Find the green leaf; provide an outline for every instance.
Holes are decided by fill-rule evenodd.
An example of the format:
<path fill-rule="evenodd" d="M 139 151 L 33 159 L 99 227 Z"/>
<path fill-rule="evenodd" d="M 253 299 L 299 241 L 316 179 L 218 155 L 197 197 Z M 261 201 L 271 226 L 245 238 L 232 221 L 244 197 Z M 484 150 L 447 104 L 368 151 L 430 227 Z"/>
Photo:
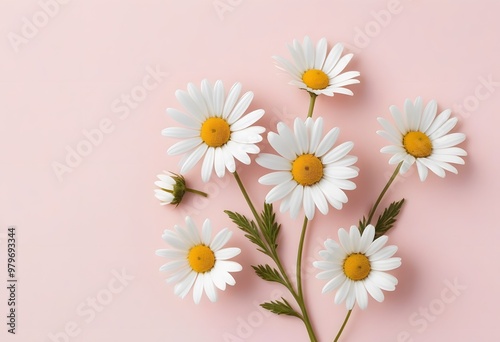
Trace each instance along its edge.
<path fill-rule="evenodd" d="M 379 217 L 375 226 L 375 239 L 386 233 L 391 229 L 396 221 L 396 217 L 397 217 L 404 203 L 404 199 L 396 202 L 391 203 L 384 211 Z"/>
<path fill-rule="evenodd" d="M 267 255 L 271 255 L 270 254 L 266 245 L 262 239 L 257 226 L 254 221 L 250 221 L 245 216 L 238 213 L 225 210 L 224 212 L 228 215 L 231 220 L 244 232 L 246 237 L 254 244 L 258 246 L 257 250 Z"/>
<path fill-rule="evenodd" d="M 286 282 L 283 278 L 279 271 L 273 268 L 266 264 L 267 265 L 262 265 L 252 266 L 258 276 L 264 280 L 271 282 L 276 282 L 281 284 L 285 286 L 286 287 L 287 286 Z"/>
<path fill-rule="evenodd" d="M 263 235 L 269 246 L 271 248 L 276 251 L 277 245 L 277 240 L 278 236 L 281 226 L 276 221 L 276 216 L 273 210 L 272 204 L 264 203 L 264 209 L 261 215 L 262 225 L 263 223 L 262 231 Z"/>
<path fill-rule="evenodd" d="M 358 228 L 359 230 L 361 234 L 362 234 L 367 225 L 368 225 L 367 220 L 365 216 L 363 216 L 363 217 L 360 221 L 359 219 Z"/>
<path fill-rule="evenodd" d="M 284 315 L 293 316 L 303 320 L 303 317 L 291 307 L 291 306 L 283 297 L 282 299 L 281 297 L 282 301 L 277 300 L 277 301 L 266 302 L 261 304 L 261 307 L 274 313 L 278 315 Z"/>

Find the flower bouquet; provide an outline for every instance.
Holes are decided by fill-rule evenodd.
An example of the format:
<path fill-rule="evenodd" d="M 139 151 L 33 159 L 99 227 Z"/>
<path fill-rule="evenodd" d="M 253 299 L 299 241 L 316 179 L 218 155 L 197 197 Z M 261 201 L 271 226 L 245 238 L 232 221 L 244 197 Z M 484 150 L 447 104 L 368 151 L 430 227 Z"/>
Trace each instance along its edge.
<path fill-rule="evenodd" d="M 316 329 L 308 314 L 309 303 L 303 293 L 302 268 L 304 242 L 317 211 L 327 216 L 331 206 L 339 211 L 348 200 L 346 192 L 357 188 L 353 180 L 358 176 L 357 157 L 349 155 L 354 145 L 353 141 L 339 143 L 340 128 L 327 128 L 322 117 L 314 117 L 315 102 L 319 96 L 354 95 L 348 87 L 358 83 L 359 71 L 344 71 L 354 54 L 343 54 L 343 44 L 337 44 L 328 51 L 326 38 L 321 39 L 315 46 L 307 36 L 302 43 L 296 40 L 288 47 L 293 61 L 277 56 L 273 57 L 277 67 L 292 76 L 291 84 L 305 90 L 310 98 L 307 117 L 294 119 L 292 128 L 280 121 L 275 130 L 267 133 L 267 140 L 276 153 L 261 153 L 258 145 L 266 128 L 254 124 L 264 116 L 264 110 L 260 109 L 246 113 L 253 99 L 253 92 L 242 93 L 241 83 L 234 84 L 227 93 L 221 80 L 212 85 L 207 79 L 202 81 L 200 87 L 190 83 L 185 90 L 178 90 L 175 95 L 184 110 L 168 108 L 166 113 L 181 126 L 164 128 L 162 135 L 180 140 L 168 149 L 169 155 L 182 155 L 179 172 L 159 174 L 155 194 L 162 204 L 179 205 L 186 193 L 205 196 L 210 195 L 187 186 L 186 175 L 197 163 L 201 163 L 201 178 L 205 183 L 212 177 L 233 177 L 253 216 L 225 210 L 227 215 L 257 249 L 268 257 L 269 264 L 251 266 L 259 278 L 280 284 L 289 292 L 286 298 L 262 303 L 262 307 L 276 314 L 295 317 L 303 323 L 311 341 L 318 341 Z M 465 150 L 455 146 L 466 140 L 463 133 L 450 133 L 457 122 L 448 109 L 438 114 L 437 102 L 432 100 L 425 104 L 419 96 L 414 101 L 406 99 L 402 110 L 395 106 L 389 107 L 394 123 L 384 118 L 377 118 L 382 129 L 376 132 L 391 142 L 380 151 L 392 155 L 388 163 L 396 166 L 393 173 L 366 216 L 355 218 L 349 230 L 339 228 L 336 240 L 328 238 L 313 265 L 318 271 L 316 278 L 325 282 L 323 293 L 336 291 L 333 301 L 337 304 L 345 302 L 346 316 L 333 340 L 338 341 L 356 304 L 361 309 L 367 309 L 369 296 L 379 302 L 384 300 L 384 291 L 395 291 L 398 280 L 388 272 L 401 266 L 401 258 L 395 256 L 398 247 L 389 244 L 386 233 L 393 227 L 405 199 L 393 202 L 381 211 L 379 207 L 382 199 L 397 176 L 406 172 L 415 164 L 421 181 L 426 180 L 429 170 L 443 178 L 446 171 L 458 173 L 453 164 L 464 164 Z M 157 250 L 156 254 L 170 260 L 159 269 L 170 274 L 166 282 L 174 284 L 174 293 L 184 299 L 192 289 L 194 302 L 199 303 L 204 292 L 211 302 L 217 301 L 218 290 L 224 291 L 227 285 L 236 285 L 231 273 L 242 271 L 242 266 L 231 259 L 241 253 L 241 248 L 225 247 L 233 232 L 226 227 L 214 235 L 211 222 L 208 218 L 202 223 L 201 232 L 192 217 L 186 217 L 185 223 L 165 230 L 162 237 L 170 248 Z M 288 212 L 294 220 L 303 214 L 296 263 L 296 280 L 285 269 L 278 245 L 282 231 L 275 214 L 275 202 L 281 212 Z M 270 172 L 259 179 L 259 184 L 272 187 L 263 201 L 256 202 L 250 198 L 243 180 L 236 170 L 237 163 L 251 164 L 251 155 L 257 155 L 255 162 Z"/>

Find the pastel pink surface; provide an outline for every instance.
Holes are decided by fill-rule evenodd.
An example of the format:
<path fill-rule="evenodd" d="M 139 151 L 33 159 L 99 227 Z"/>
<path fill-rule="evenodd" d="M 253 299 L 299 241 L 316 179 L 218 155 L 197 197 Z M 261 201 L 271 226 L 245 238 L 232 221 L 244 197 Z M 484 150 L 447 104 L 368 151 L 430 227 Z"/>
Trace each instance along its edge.
<path fill-rule="evenodd" d="M 311 265 L 326 238 L 337 238 L 337 229 L 354 224 L 366 213 L 393 170 L 379 150 L 388 143 L 374 132 L 379 128 L 376 117 L 390 117 L 388 107 L 393 104 L 401 108 L 405 98 L 437 99 L 440 111 L 450 107 L 460 121 L 454 131 L 465 132 L 466 164 L 442 180 L 433 174 L 422 184 L 415 170 L 397 180 L 382 204 L 405 197 L 407 202 L 396 227 L 389 235 L 389 244 L 396 244 L 404 264 L 392 273 L 400 280 L 395 292 L 387 293 L 383 304 L 370 300 L 367 311 L 355 309 L 341 341 L 499 341 L 497 315 L 499 279 L 496 268 L 500 233 L 495 220 L 500 189 L 497 132 L 500 82 L 498 2 L 494 1 L 304 1 L 105 1 L 73 1 L 60 5 L 45 1 L 1 2 L 0 89 L 1 104 L 0 251 L 1 266 L 0 316 L 8 315 L 5 266 L 7 226 L 18 227 L 18 327 L 14 337 L 3 323 L 0 335 L 6 341 L 307 341 L 306 330 L 297 319 L 271 315 L 260 310 L 257 303 L 289 295 L 278 285 L 265 283 L 255 276 L 249 265 L 267 262 L 227 218 L 222 209 L 250 213 L 231 176 L 202 183 L 198 166 L 186 175 L 193 187 L 210 192 L 210 201 L 190 196 L 177 208 L 160 206 L 153 195 L 153 182 L 162 170 L 178 171 L 178 157 L 167 156 L 166 150 L 175 140 L 161 136 L 160 130 L 175 123 L 164 113 L 167 107 L 181 108 L 174 95 L 176 89 L 185 89 L 188 82 L 199 84 L 202 79 L 223 80 L 227 88 L 237 80 L 256 95 L 250 109 L 264 108 L 267 115 L 259 122 L 272 132 L 280 119 L 290 124 L 295 116 L 306 117 L 309 95 L 287 84 L 289 78 L 274 67 L 271 55 L 289 56 L 285 45 L 308 34 L 314 41 L 326 36 L 330 47 L 341 41 L 355 56 L 347 69 L 361 71 L 360 85 L 350 86 L 355 96 L 318 97 L 315 114 L 324 116 L 327 127 L 341 127 L 340 141 L 354 140 L 360 174 L 356 181 L 358 188 L 348 193 L 349 202 L 342 211 L 331 210 L 328 216 L 317 215 L 310 228 L 305 251 L 305 292 L 320 341 L 332 341 L 345 315 L 345 306 L 333 304 L 333 294 L 320 294 L 324 282 L 316 279 Z M 234 259 L 243 265 L 244 271 L 234 275 L 238 284 L 221 293 L 215 305 L 205 297 L 195 306 L 190 295 L 182 301 L 157 269 L 166 261 L 153 253 L 166 246 L 160 234 L 183 221 L 187 213 L 200 225 L 209 216 L 218 230 L 229 226 L 234 232 L 229 244 L 244 250 Z M 287 213 L 277 215 L 283 227 L 279 245 L 286 268 L 293 273 L 301 220 L 292 221 Z M 53 163 L 65 163 L 69 149 L 74 149 L 98 128 L 105 131 L 70 171 L 57 177 Z M 269 188 L 256 182 L 266 171 L 253 162 L 249 167 L 238 167 L 253 199 L 262 201 Z M 12 44 L 12 32 L 21 36 L 24 24 L 42 11 L 41 3 L 51 3 L 53 12 L 24 43 Z M 146 75 L 156 75 L 156 84 L 133 106 L 119 109 L 116 101 L 143 83 Z M 98 297 L 96 308 L 87 304 Z"/>

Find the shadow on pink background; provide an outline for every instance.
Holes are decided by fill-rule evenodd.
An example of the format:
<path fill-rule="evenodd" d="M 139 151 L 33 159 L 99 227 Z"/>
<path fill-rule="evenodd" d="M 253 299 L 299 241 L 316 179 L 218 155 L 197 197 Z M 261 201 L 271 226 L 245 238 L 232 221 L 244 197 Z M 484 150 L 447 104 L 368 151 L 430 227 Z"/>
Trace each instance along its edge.
<path fill-rule="evenodd" d="M 404 265 L 392 273 L 400 280 L 395 292 L 387 293 L 383 304 L 370 300 L 367 311 L 355 309 L 341 341 L 391 342 L 416 341 L 500 341 L 497 310 L 500 281 L 497 272 L 499 231 L 496 220 L 499 202 L 498 121 L 500 75 L 498 1 L 319 1 L 246 1 L 242 0 L 186 1 L 82 1 L 44 0 L 0 2 L 0 50 L 1 148 L 0 189 L 0 308 L 2 341 L 95 341 L 307 341 L 306 331 L 297 319 L 271 315 L 258 308 L 258 303 L 289 294 L 277 285 L 265 283 L 255 276 L 249 265 L 266 262 L 221 210 L 249 212 L 231 177 L 201 183 L 198 166 L 186 175 L 192 186 L 211 193 L 210 201 L 190 196 L 177 208 L 160 206 L 153 194 L 155 176 L 163 170 L 177 171 L 178 158 L 165 155 L 173 140 L 160 136 L 160 130 L 175 123 L 165 114 L 165 107 L 180 107 L 173 93 L 191 82 L 222 79 L 227 86 L 237 81 L 256 94 L 250 109 L 264 108 L 267 115 L 259 122 L 273 132 L 279 119 L 290 123 L 295 116 L 306 117 L 309 95 L 287 84 L 289 78 L 274 67 L 271 55 L 289 56 L 285 45 L 308 34 L 315 41 L 326 36 L 330 46 L 341 41 L 355 56 L 348 68 L 361 71 L 360 84 L 351 87 L 355 96 L 319 97 L 314 114 L 325 117 L 325 127 L 341 127 L 340 141 L 354 140 L 360 175 L 344 209 L 313 219 L 306 244 L 304 282 L 312 318 L 321 341 L 332 341 L 345 315 L 345 306 L 333 304 L 333 294 L 321 295 L 322 281 L 316 279 L 311 264 L 326 237 L 335 238 L 339 227 L 348 227 L 366 213 L 393 170 L 387 163 L 388 157 L 377 152 L 388 143 L 376 134 L 378 116 L 389 117 L 389 105 L 402 106 L 405 98 L 437 99 L 440 111 L 450 107 L 460 120 L 455 130 L 468 135 L 463 146 L 469 153 L 458 175 L 448 174 L 444 180 L 432 175 L 422 184 L 415 170 L 397 180 L 383 204 L 405 197 L 407 202 L 396 227 L 389 235 L 389 243 L 397 245 Z M 237 286 L 228 288 L 214 305 L 205 298 L 196 306 L 190 297 L 179 299 L 158 269 L 164 262 L 153 251 L 167 247 L 161 238 L 162 231 L 182 221 L 187 213 L 199 224 L 209 216 L 217 230 L 228 226 L 235 232 L 229 244 L 243 249 L 237 259 L 245 270 L 235 275 Z M 6 235 L 9 224 L 17 226 L 17 334 L 7 333 Z M 283 226 L 280 249 L 287 268 L 293 271 L 301 221 L 292 221 L 287 213 L 277 215 Z M 269 189 L 256 182 L 266 171 L 255 163 L 239 169 L 253 199 L 261 201 Z"/>

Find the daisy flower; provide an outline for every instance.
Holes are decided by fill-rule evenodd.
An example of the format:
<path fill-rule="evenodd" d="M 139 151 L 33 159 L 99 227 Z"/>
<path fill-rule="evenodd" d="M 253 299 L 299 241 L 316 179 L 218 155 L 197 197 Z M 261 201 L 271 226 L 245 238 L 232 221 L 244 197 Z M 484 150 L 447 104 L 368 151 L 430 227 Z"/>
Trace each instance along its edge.
<path fill-rule="evenodd" d="M 187 87 L 187 91 L 177 90 L 175 94 L 178 100 L 186 108 L 186 113 L 172 108 L 167 108 L 167 113 L 175 120 L 186 127 L 166 127 L 162 132 L 163 136 L 182 139 L 167 150 L 170 155 L 184 155 L 180 162 L 181 168 L 180 173 L 183 174 L 187 172 L 204 156 L 201 172 L 202 180 L 207 183 L 214 168 L 218 177 L 224 177 L 226 167 L 229 172 L 235 172 L 235 158 L 245 164 L 250 164 L 250 158 L 247 154 L 257 154 L 260 150 L 256 144 L 262 140 L 261 134 L 266 130 L 261 126 L 251 126 L 264 115 L 264 110 L 259 109 L 243 115 L 248 108 L 253 98 L 253 92 L 246 92 L 240 99 L 241 83 L 234 83 L 226 98 L 223 84 L 219 79 L 213 87 L 204 79 L 201 83 L 201 90 L 191 83 Z"/>
<path fill-rule="evenodd" d="M 278 123 L 277 127 L 278 133 L 271 132 L 267 135 L 269 143 L 280 155 L 261 153 L 256 160 L 259 165 L 275 171 L 263 176 L 258 180 L 263 185 L 275 185 L 266 196 L 266 203 L 272 203 L 283 198 L 280 208 L 281 213 L 289 210 L 292 218 L 297 217 L 299 211 L 302 206 L 308 219 L 313 219 L 316 206 L 322 214 L 327 214 L 329 209 L 328 203 L 337 209 L 341 209 L 343 204 L 348 200 L 343 190 L 353 190 L 357 186 L 349 179 L 358 176 L 358 169 L 352 165 L 357 161 L 357 157 L 347 155 L 353 147 L 353 142 L 345 142 L 333 148 L 339 134 L 339 128 L 333 128 L 323 138 L 323 119 L 319 116 L 317 119 L 307 118 L 305 122 L 298 118 L 295 119 L 293 131 L 282 122 Z"/>
<path fill-rule="evenodd" d="M 382 290 L 389 291 L 394 291 L 398 282 L 395 277 L 385 272 L 398 268 L 401 264 L 401 257 L 392 257 L 397 251 L 397 246 L 384 246 L 389 238 L 385 235 L 373 240 L 375 233 L 374 225 L 368 225 L 361 236 L 357 226 L 351 226 L 349 234 L 342 227 L 338 232 L 340 245 L 331 239 L 326 240 L 324 244 L 326 249 L 319 252 L 320 256 L 325 260 L 313 262 L 313 266 L 323 271 L 315 276 L 319 279 L 329 280 L 321 292 L 326 293 L 338 288 L 335 297 L 335 303 L 339 304 L 346 300 L 346 309 L 351 310 L 356 302 L 361 309 L 365 309 L 368 304 L 367 292 L 380 303 L 385 299 Z"/>
<path fill-rule="evenodd" d="M 188 192 L 194 193 L 205 197 L 209 196 L 204 192 L 193 189 L 187 187 L 186 184 L 185 178 L 181 175 L 170 172 L 170 176 L 165 170 L 163 174 L 157 175 L 159 180 L 154 183 L 159 189 L 154 189 L 155 197 L 159 200 L 161 205 L 172 204 L 177 206 L 182 200 L 185 193 Z"/>
<path fill-rule="evenodd" d="M 175 225 L 175 231 L 165 230 L 162 237 L 173 248 L 156 250 L 156 255 L 173 260 L 160 267 L 160 271 L 170 272 L 167 283 L 175 283 L 174 292 L 177 296 L 184 298 L 193 286 L 193 298 L 195 303 L 199 304 L 203 291 L 211 301 L 215 302 L 217 298 L 216 288 L 224 291 L 227 284 L 232 286 L 236 283 L 230 272 L 237 272 L 242 270 L 241 264 L 227 260 L 241 253 L 240 248 L 222 248 L 230 239 L 232 232 L 225 228 L 218 233 L 212 240 L 212 227 L 209 219 L 204 220 L 201 237 L 193 220 L 189 216 L 185 218 L 187 228 Z"/>
<path fill-rule="evenodd" d="M 403 161 L 400 173 L 405 173 L 416 162 L 419 175 L 421 182 L 426 179 L 429 169 L 440 177 L 445 177 L 445 170 L 457 174 L 457 169 L 449 163 L 464 164 L 464 160 L 460 157 L 468 155 L 465 150 L 454 146 L 464 141 L 466 137 L 463 133 L 449 133 L 457 123 L 458 118 L 450 118 L 451 110 L 447 109 L 437 116 L 437 104 L 435 100 L 430 101 L 424 108 L 421 97 L 417 97 L 414 103 L 407 98 L 404 105 L 404 114 L 395 106 L 389 107 L 396 126 L 391 125 L 385 118 L 377 118 L 384 129 L 376 132 L 394 144 L 382 148 L 380 152 L 394 154 L 389 161 L 390 164 L 398 164 Z"/>
<path fill-rule="evenodd" d="M 359 80 L 354 78 L 361 74 L 356 71 L 350 71 L 341 74 L 353 56 L 353 54 L 348 54 L 342 57 L 343 45 L 338 43 L 331 49 L 327 57 L 327 42 L 325 38 L 320 39 L 315 48 L 310 38 L 306 36 L 302 44 L 296 40 L 288 48 L 292 56 L 294 64 L 279 56 L 273 56 L 276 62 L 278 68 L 290 74 L 294 78 L 289 83 L 316 95 L 325 94 L 323 95 L 332 96 L 336 93 L 349 95 L 353 95 L 353 92 L 344 86 L 359 83 Z"/>

